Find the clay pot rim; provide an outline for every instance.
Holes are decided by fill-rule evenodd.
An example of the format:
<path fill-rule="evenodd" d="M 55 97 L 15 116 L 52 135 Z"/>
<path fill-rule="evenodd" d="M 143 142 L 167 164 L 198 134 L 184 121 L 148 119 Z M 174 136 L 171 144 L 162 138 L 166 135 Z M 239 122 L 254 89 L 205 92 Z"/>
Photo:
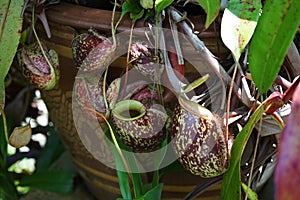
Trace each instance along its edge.
<path fill-rule="evenodd" d="M 56 5 L 49 6 L 46 11 L 46 15 L 48 20 L 54 22 L 64 25 L 70 26 L 74 28 L 81 29 L 88 29 L 92 27 L 95 28 L 101 32 L 111 32 L 111 21 L 112 11 L 103 9 L 93 8 L 87 7 L 66 2 L 62 2 Z M 195 30 L 201 32 L 197 35 L 202 38 L 215 36 L 219 36 L 219 32 L 214 29 L 214 27 L 208 29 L 204 31 L 205 15 L 201 14 L 196 16 L 189 16 L 189 18 L 194 24 Z M 119 32 L 128 31 L 132 25 L 132 22 L 127 14 L 121 21 L 118 27 L 117 31 Z M 135 28 L 141 28 L 146 27 L 143 20 L 138 20 L 135 25 Z M 115 22 L 120 18 L 121 12 L 116 10 L 115 17 Z M 141 34 L 145 32 L 141 30 Z"/>

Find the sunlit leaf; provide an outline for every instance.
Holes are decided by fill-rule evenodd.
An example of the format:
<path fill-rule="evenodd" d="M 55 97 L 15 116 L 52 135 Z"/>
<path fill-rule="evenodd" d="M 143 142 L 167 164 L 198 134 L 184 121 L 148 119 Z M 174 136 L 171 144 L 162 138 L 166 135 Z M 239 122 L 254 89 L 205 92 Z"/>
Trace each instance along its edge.
<path fill-rule="evenodd" d="M 221 0 L 198 0 L 200 5 L 204 10 L 206 13 L 206 17 L 205 28 L 207 29 L 215 19 L 218 16 L 220 8 L 221 2 Z"/>
<path fill-rule="evenodd" d="M 155 9 L 156 15 L 160 13 L 160 12 L 166 8 L 174 2 L 174 0 L 156 0 L 155 3 Z"/>
<path fill-rule="evenodd" d="M 223 177 L 221 193 L 221 199 L 226 200 L 240 200 L 241 198 L 241 185 L 240 164 L 241 158 L 246 145 L 249 138 L 255 125 L 261 117 L 263 113 L 265 110 L 265 102 L 258 107 L 252 115 L 247 123 L 240 133 L 237 136 L 233 144 L 231 152 L 231 157 L 230 166 L 228 170 L 224 175 Z"/>
<path fill-rule="evenodd" d="M 268 0 L 263 8 L 262 16 L 260 18 L 251 42 L 249 50 L 249 69 L 253 79 L 260 93 L 265 93 L 271 86 L 280 69 L 281 65 L 282 64 L 286 53 L 294 37 L 300 22 L 300 4 L 299 0 Z"/>
<path fill-rule="evenodd" d="M 221 28 L 221 37 L 224 43 L 231 51 L 234 56 L 236 61 L 238 61 L 244 49 L 250 40 L 253 34 L 256 27 L 259 15 L 259 12 L 261 8 L 261 0 L 255 0 L 250 3 L 249 4 L 247 0 L 241 1 L 234 0 L 229 2 L 228 8 L 225 9 L 222 19 Z"/>
<path fill-rule="evenodd" d="M 154 4 L 153 0 L 140 0 L 140 2 L 141 6 L 145 9 L 152 9 L 153 8 L 153 4 Z"/>
<path fill-rule="evenodd" d="M 197 79 L 187 86 L 182 93 L 187 93 L 191 91 L 201 85 L 209 78 L 209 74 L 208 74 L 204 75 L 204 76 Z"/>
<path fill-rule="evenodd" d="M 244 183 L 242 183 L 242 188 L 245 194 L 247 193 L 247 196 L 249 200 L 258 200 L 258 195 L 250 188 Z"/>
<path fill-rule="evenodd" d="M 209 110 L 205 107 L 193 101 L 187 99 L 181 96 L 179 96 L 178 99 L 178 101 L 181 107 L 186 110 L 192 114 L 201 118 L 207 119 L 211 120 L 213 117 L 213 115 L 210 110 Z"/>
<path fill-rule="evenodd" d="M 0 106 L 4 108 L 5 95 L 4 84 L 4 80 L 12 63 L 15 54 L 17 49 L 22 30 L 22 23 L 23 21 L 21 17 L 20 18 L 22 7 L 24 1 L 18 0 L 2 0 L 0 8 L 0 50 L 1 48 L 0 58 Z"/>

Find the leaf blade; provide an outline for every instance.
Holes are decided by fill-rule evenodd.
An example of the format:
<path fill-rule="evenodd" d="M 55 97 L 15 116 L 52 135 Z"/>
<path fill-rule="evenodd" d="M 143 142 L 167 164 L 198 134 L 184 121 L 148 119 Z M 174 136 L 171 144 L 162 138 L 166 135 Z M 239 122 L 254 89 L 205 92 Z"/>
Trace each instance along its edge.
<path fill-rule="evenodd" d="M 0 69 L 1 67 L 0 74 L 0 106 L 4 107 L 5 95 L 5 90 L 4 81 L 12 62 L 17 49 L 21 33 L 23 19 L 20 17 L 22 9 L 23 1 L 19 1 L 5 0 L 5 2 L 1 3 L 0 12 L 0 49 L 5 49 L 5 51 L 1 51 L 0 58 Z"/>
<path fill-rule="evenodd" d="M 265 102 L 258 107 L 250 118 L 246 125 L 238 135 L 235 140 L 232 147 L 231 156 L 230 167 L 226 173 L 224 175 L 222 183 L 221 194 L 221 199 L 230 200 L 240 200 L 241 198 L 241 188 L 240 165 L 240 161 L 247 142 L 255 125 L 258 121 L 264 112 L 265 110 Z"/>
<path fill-rule="evenodd" d="M 173 3 L 174 0 L 156 0 L 155 3 L 155 8 L 156 16 L 163 10 Z"/>
<path fill-rule="evenodd" d="M 259 12 L 262 6 L 260 0 L 255 0 L 251 3 L 247 3 L 247 1 L 238 1 L 234 0 L 229 2 L 228 8 L 225 9 L 222 19 L 221 28 L 221 37 L 224 43 L 231 51 L 234 56 L 235 60 L 238 61 L 244 49 L 250 40 L 253 34 L 256 27 L 259 16 Z"/>
<path fill-rule="evenodd" d="M 297 28 L 300 22 L 300 3 L 296 0 L 287 0 L 279 1 L 272 0 L 266 1 L 262 15 L 259 20 L 249 48 L 249 70 L 258 89 L 261 93 L 265 93 L 271 86 L 280 69 L 280 68 L 290 44 L 297 30 Z"/>
<path fill-rule="evenodd" d="M 216 18 L 218 16 L 221 4 L 221 0 L 199 0 L 199 3 L 202 8 L 203 8 L 207 15 L 206 17 L 205 28 L 206 30 Z"/>
<path fill-rule="evenodd" d="M 73 187 L 73 181 L 74 175 L 72 172 L 64 171 L 58 171 L 54 170 L 52 171 L 43 171 L 37 172 L 31 175 L 24 176 L 20 181 L 20 185 L 25 186 L 27 186 L 43 190 L 54 192 L 63 193 L 70 193 Z"/>

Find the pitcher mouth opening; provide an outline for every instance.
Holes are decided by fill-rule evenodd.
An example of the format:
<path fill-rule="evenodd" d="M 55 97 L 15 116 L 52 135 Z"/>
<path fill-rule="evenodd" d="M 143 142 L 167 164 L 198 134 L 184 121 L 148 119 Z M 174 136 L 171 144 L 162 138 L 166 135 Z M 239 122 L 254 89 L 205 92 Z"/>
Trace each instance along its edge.
<path fill-rule="evenodd" d="M 115 117 L 119 119 L 120 120 L 128 121 L 132 121 L 140 118 L 145 115 L 146 111 L 146 109 L 144 105 L 140 102 L 133 100 L 125 100 L 118 102 L 115 106 L 115 107 L 112 111 Z"/>

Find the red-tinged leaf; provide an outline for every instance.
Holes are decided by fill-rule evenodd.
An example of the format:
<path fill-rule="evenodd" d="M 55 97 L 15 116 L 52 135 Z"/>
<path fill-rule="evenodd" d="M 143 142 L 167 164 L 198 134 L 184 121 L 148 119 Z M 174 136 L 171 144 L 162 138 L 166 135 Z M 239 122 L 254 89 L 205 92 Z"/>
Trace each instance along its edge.
<path fill-rule="evenodd" d="M 283 131 L 281 137 L 279 145 L 279 150 L 277 163 L 275 173 L 276 200 L 290 200 L 299 199 L 300 195 L 299 184 L 300 186 L 300 86 L 299 84 L 296 90 L 295 90 L 293 98 L 292 111 L 287 120 L 286 126 Z"/>

